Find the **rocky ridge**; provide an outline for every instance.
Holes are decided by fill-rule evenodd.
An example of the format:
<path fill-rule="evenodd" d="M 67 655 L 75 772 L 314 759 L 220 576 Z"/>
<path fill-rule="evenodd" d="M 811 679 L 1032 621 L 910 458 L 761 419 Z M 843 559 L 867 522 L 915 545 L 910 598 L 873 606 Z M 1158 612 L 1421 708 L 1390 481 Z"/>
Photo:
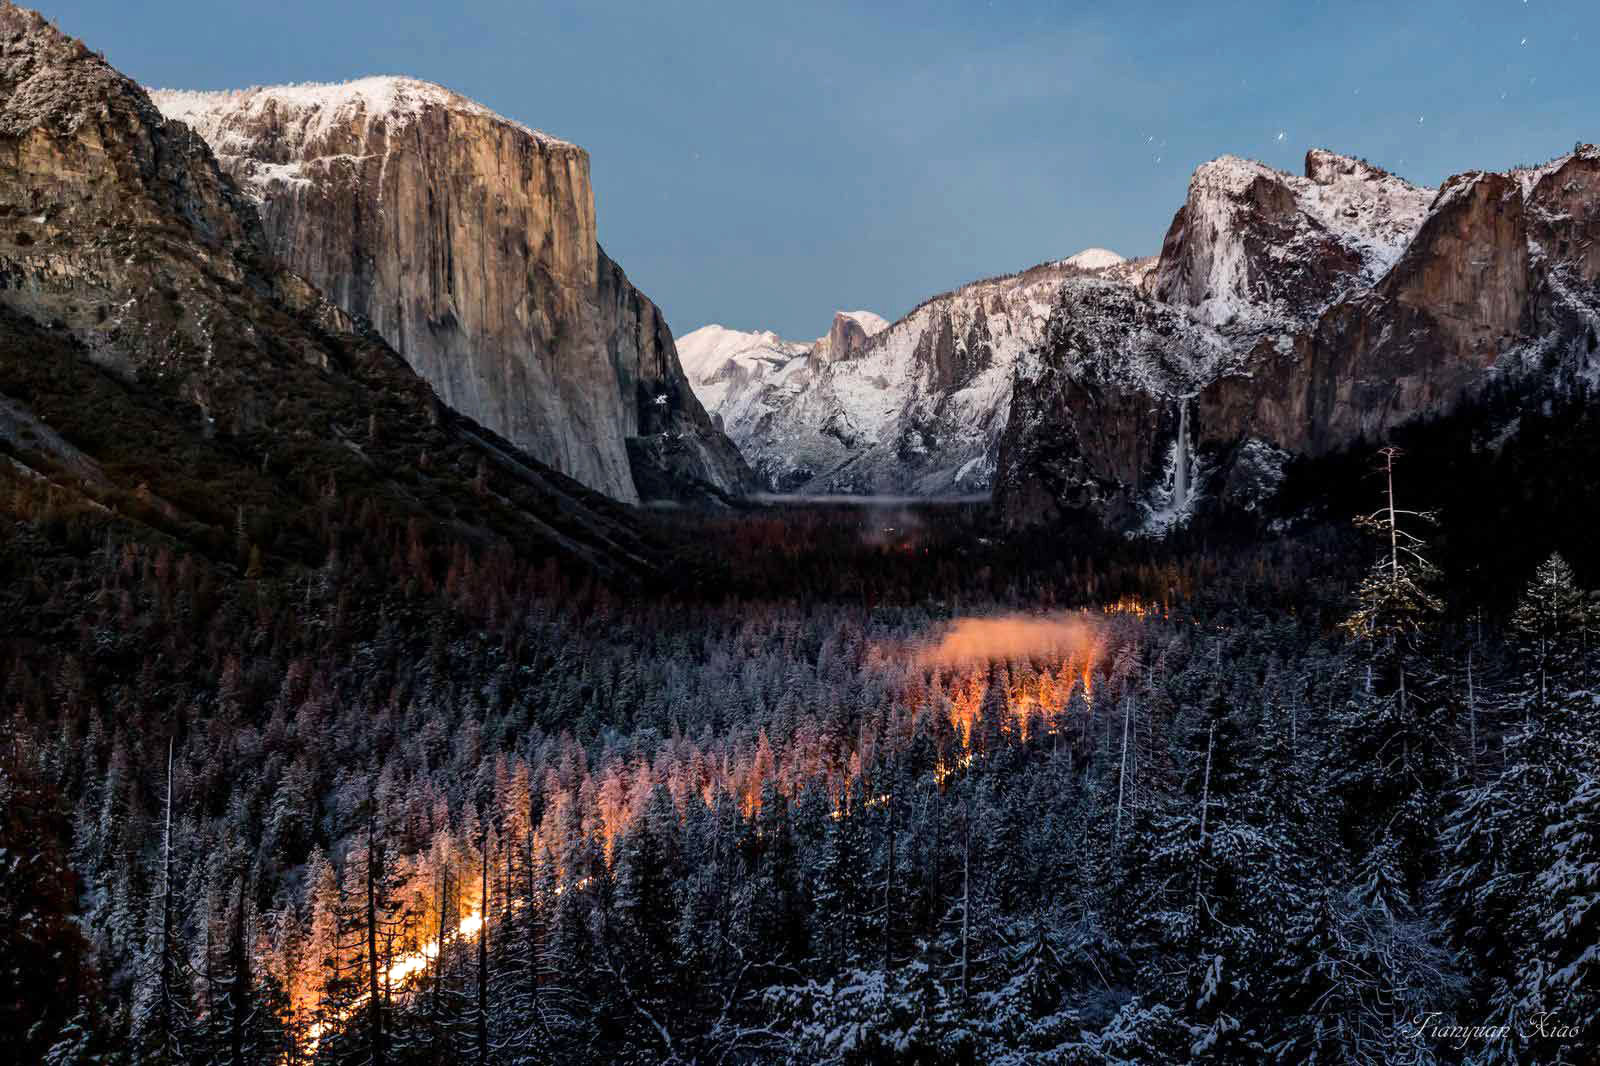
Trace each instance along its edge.
<path fill-rule="evenodd" d="M 1079 257 L 1043 264 L 1015 275 L 979 281 L 930 299 L 892 325 L 858 312 L 837 314 L 827 336 L 812 344 L 788 342 L 770 333 L 741 334 L 713 325 L 680 338 L 692 383 L 758 473 L 775 491 L 807 493 L 958 495 L 988 492 L 1010 403 L 1015 360 L 1041 339 L 1057 291 L 1069 278 L 1135 278 L 1151 261 L 1132 263 L 1101 249 L 1090 249 Z"/>
<path fill-rule="evenodd" d="M 1593 379 L 1600 290 L 1594 239 L 1600 216 L 1600 151 L 1584 145 L 1544 167 L 1505 174 L 1474 172 L 1453 177 L 1436 191 L 1412 186 L 1364 162 L 1318 150 L 1308 153 L 1304 178 L 1226 156 L 1198 169 L 1153 270 L 1137 285 L 1120 289 L 1068 281 L 1059 291 L 1044 342 L 1020 360 L 995 488 L 996 505 L 1009 525 L 1029 525 L 1089 511 L 1112 523 L 1160 529 L 1183 519 L 1204 498 L 1254 508 L 1275 483 L 1289 455 L 1318 455 L 1446 410 L 1493 380 L 1523 380 L 1533 374 L 1552 384 Z"/>

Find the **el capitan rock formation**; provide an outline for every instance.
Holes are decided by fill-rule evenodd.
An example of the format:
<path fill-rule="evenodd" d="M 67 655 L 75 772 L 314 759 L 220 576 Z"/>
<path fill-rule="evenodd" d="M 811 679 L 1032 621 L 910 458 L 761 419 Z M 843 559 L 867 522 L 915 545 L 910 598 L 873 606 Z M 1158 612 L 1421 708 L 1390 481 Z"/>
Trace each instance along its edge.
<path fill-rule="evenodd" d="M 659 312 L 599 248 L 587 152 L 509 120 L 447 89 L 409 78 L 373 77 L 338 85 L 287 86 L 228 92 L 156 91 L 151 95 L 166 115 L 192 126 L 211 146 L 223 168 L 257 201 L 271 251 L 351 314 L 366 320 L 455 408 L 586 485 L 626 502 L 649 496 L 739 494 L 750 486 L 749 472 L 685 384 L 671 336 Z"/>
<path fill-rule="evenodd" d="M 166 121 L 144 90 L 34 11 L 0 6 L 0 442 L 6 446 L 5 472 L 73 504 L 141 523 L 191 549 L 254 563 L 260 553 L 321 566 L 330 548 L 317 540 L 329 514 L 347 505 L 362 507 L 373 530 L 386 520 L 417 532 L 444 526 L 481 544 L 513 540 L 530 552 L 577 558 L 601 570 L 646 570 L 651 554 L 620 507 L 517 452 L 495 434 L 441 406 L 435 392 L 382 341 L 273 256 L 253 205 L 217 164 L 208 145 L 183 124 Z"/>

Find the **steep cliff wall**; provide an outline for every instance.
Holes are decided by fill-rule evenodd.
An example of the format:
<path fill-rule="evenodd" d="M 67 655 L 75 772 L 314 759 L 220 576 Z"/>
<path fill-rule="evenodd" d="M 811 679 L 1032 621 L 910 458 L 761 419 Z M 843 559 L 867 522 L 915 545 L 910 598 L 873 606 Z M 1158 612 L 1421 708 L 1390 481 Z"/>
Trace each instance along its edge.
<path fill-rule="evenodd" d="M 531 553 L 580 558 L 601 570 L 637 571 L 654 565 L 624 509 L 509 448 L 502 439 L 441 406 L 434 391 L 381 338 L 352 319 L 271 254 L 254 207 L 219 167 L 207 144 L 183 124 L 166 121 L 142 89 L 33 11 L 0 5 L 0 408 L 16 431 L 11 469 L 131 522 L 145 522 L 189 549 L 226 559 L 240 546 L 276 565 L 320 565 L 339 548 L 326 542 L 330 510 L 365 515 L 363 529 L 409 527 L 486 545 L 499 537 Z"/>
<path fill-rule="evenodd" d="M 366 319 L 437 389 L 445 402 L 582 482 L 625 502 L 638 500 L 626 439 L 641 432 L 639 383 L 682 381 L 664 322 L 598 249 L 588 156 L 582 149 L 512 122 L 443 87 L 405 78 L 380 76 L 337 85 L 290 86 L 217 93 L 157 92 L 152 96 L 167 115 L 191 125 L 213 148 L 223 167 L 257 198 L 271 250 L 348 312 Z M 748 474 L 721 461 L 694 474 L 728 492 L 741 491 Z M 715 433 L 690 393 L 678 409 L 695 432 Z"/>
<path fill-rule="evenodd" d="M 735 446 L 709 416 L 691 388 L 680 362 L 672 334 L 658 308 L 629 282 L 623 270 L 601 250 L 597 294 L 600 329 L 622 398 L 621 414 L 632 475 L 640 496 L 646 499 L 687 499 L 711 502 L 752 491 L 757 482 Z"/>

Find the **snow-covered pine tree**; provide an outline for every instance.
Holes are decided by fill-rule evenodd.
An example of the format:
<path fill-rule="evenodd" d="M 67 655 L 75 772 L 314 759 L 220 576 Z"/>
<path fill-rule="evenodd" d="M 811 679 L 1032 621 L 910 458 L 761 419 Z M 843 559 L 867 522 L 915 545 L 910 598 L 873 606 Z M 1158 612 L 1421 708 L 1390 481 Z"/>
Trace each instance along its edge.
<path fill-rule="evenodd" d="M 1366 657 L 1345 707 L 1334 723 L 1335 739 L 1328 758 L 1334 791 L 1345 798 L 1341 821 L 1349 845 L 1388 840 L 1402 882 L 1413 903 L 1420 902 L 1422 886 L 1433 870 L 1443 791 L 1454 778 L 1459 751 L 1441 689 L 1442 676 L 1434 661 L 1431 626 L 1443 605 L 1429 589 L 1440 573 L 1426 556 L 1427 541 L 1405 527 L 1405 522 L 1431 523 L 1433 515 L 1398 507 L 1393 473 L 1399 449 L 1385 448 L 1380 452 L 1385 483 L 1384 506 L 1357 521 L 1380 541 L 1377 559 L 1356 590 L 1355 605 L 1341 625 L 1362 646 Z"/>

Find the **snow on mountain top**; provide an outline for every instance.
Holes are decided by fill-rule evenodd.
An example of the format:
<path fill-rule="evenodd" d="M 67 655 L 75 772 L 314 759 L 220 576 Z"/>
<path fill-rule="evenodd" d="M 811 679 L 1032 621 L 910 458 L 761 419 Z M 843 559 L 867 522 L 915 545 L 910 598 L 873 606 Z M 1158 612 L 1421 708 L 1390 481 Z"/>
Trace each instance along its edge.
<path fill-rule="evenodd" d="M 1600 158 L 1600 148 L 1593 144 L 1579 144 L 1574 152 L 1561 155 L 1541 165 L 1518 167 L 1509 171 L 1508 175 L 1518 182 L 1525 197 L 1531 195 L 1535 187 L 1544 178 L 1556 172 L 1574 159 L 1596 160 Z"/>
<path fill-rule="evenodd" d="M 1088 271 L 1104 269 L 1122 264 L 1126 261 L 1121 255 L 1103 248 L 1092 247 L 1083 250 L 1063 260 L 1062 265 Z"/>
<path fill-rule="evenodd" d="M 1360 276 L 1370 283 L 1387 272 L 1423 223 L 1435 190 L 1416 186 L 1361 160 L 1314 148 L 1306 157 L 1306 177 L 1279 171 L 1259 162 L 1226 155 L 1199 166 L 1192 177 L 1185 209 L 1187 225 L 1182 235 L 1185 263 L 1162 263 L 1157 272 L 1162 295 L 1192 304 L 1202 320 L 1214 324 L 1258 317 L 1269 309 L 1258 305 L 1265 294 L 1253 278 L 1244 233 L 1264 220 L 1275 228 L 1274 256 L 1314 255 L 1315 244 L 1330 236 L 1360 257 Z M 1288 236 L 1280 230 L 1285 224 L 1293 227 Z"/>
<path fill-rule="evenodd" d="M 1367 261 L 1369 276 L 1374 279 L 1390 268 L 1423 223 L 1436 190 L 1418 186 L 1358 160 L 1319 151 L 1308 155 L 1308 170 L 1314 175 L 1294 183 L 1303 211 L 1331 231 L 1340 234 L 1359 249 Z"/>
<path fill-rule="evenodd" d="M 1217 190 L 1236 195 L 1244 193 L 1258 176 L 1276 180 L 1289 176 L 1282 172 L 1257 161 L 1227 154 L 1198 165 L 1191 177 L 1190 196 L 1197 190 Z"/>
<path fill-rule="evenodd" d="M 869 337 L 887 328 L 891 324 L 888 320 L 875 313 L 864 310 L 842 311 L 837 313 L 858 323 Z"/>
<path fill-rule="evenodd" d="M 712 381 L 733 361 L 744 359 L 759 359 L 769 361 L 786 360 L 804 353 L 806 345 L 785 341 L 773 331 L 741 331 L 711 323 L 676 338 L 675 343 L 681 365 L 692 385 Z"/>
<path fill-rule="evenodd" d="M 271 110 L 290 132 L 296 146 L 311 143 L 336 125 L 359 116 L 368 122 L 377 117 L 410 121 L 433 106 L 482 117 L 513 127 L 549 147 L 575 147 L 564 141 L 507 118 L 454 91 L 437 84 L 403 76 L 369 76 L 340 83 L 307 83 L 213 91 L 149 89 L 151 98 L 166 117 L 187 123 L 211 143 L 218 143 L 215 135 L 239 119 L 261 118 Z"/>
<path fill-rule="evenodd" d="M 1381 181 L 1389 179 L 1404 183 L 1402 179 L 1359 157 L 1348 156 L 1320 148 L 1312 148 L 1306 153 L 1304 177 L 1319 184 L 1331 184 L 1344 178 L 1352 177 L 1369 181 Z"/>
<path fill-rule="evenodd" d="M 1190 184 L 1191 199 L 1198 192 L 1217 191 L 1240 197 L 1259 179 L 1288 187 L 1301 202 L 1310 197 L 1310 208 L 1324 207 L 1327 218 L 1318 218 L 1335 230 L 1375 231 L 1394 221 L 1403 224 L 1419 224 L 1434 190 L 1414 185 L 1356 157 L 1345 156 L 1323 149 L 1312 149 L 1306 155 L 1306 174 L 1302 176 L 1280 171 L 1261 162 L 1227 154 L 1197 166 Z M 1316 190 L 1325 190 L 1327 195 L 1318 195 Z"/>

